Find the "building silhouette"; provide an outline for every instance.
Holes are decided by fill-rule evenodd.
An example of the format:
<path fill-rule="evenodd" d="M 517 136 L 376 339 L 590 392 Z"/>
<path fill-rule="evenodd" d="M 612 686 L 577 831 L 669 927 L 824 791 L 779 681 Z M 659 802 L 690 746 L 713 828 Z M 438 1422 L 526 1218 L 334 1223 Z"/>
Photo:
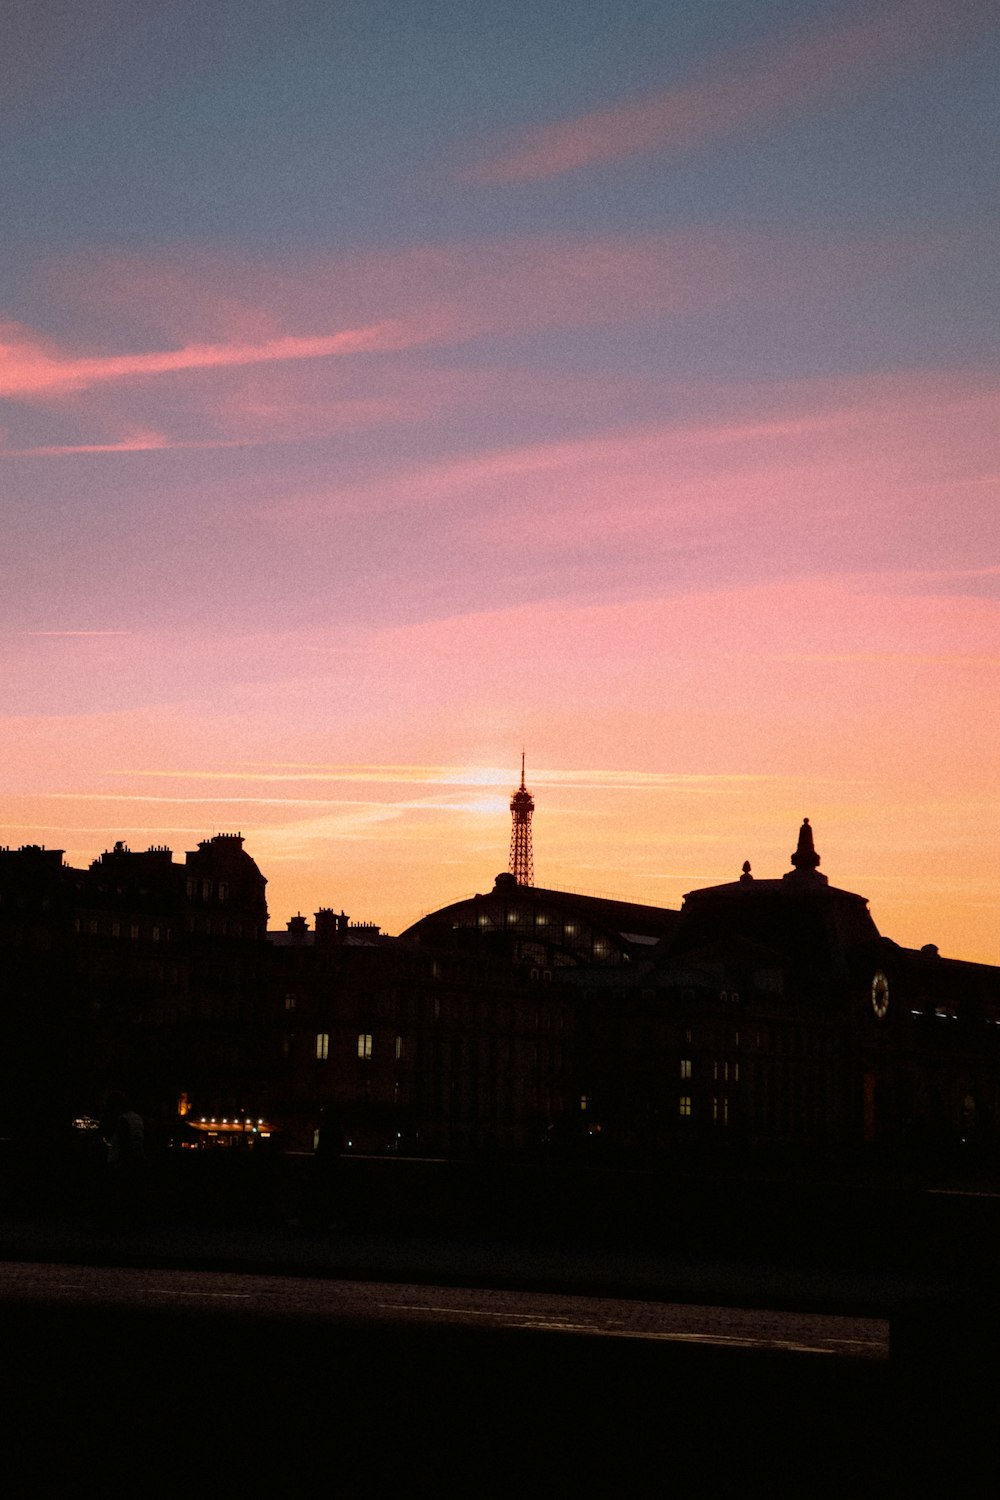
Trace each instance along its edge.
<path fill-rule="evenodd" d="M 58 849 L 0 850 L 0 944 L 8 980 L 0 1026 L 0 1104 L 8 1133 L 35 1114 L 38 1100 L 66 1120 L 96 1111 L 102 1089 L 127 1085 L 164 1139 L 219 1145 L 252 1144 L 260 1121 L 276 1139 L 311 1150 L 322 1119 L 336 1119 L 345 1150 L 469 1156 L 491 1153 L 558 1153 L 623 1163 L 646 1159 L 703 1170 L 715 1163 L 885 1163 L 908 1172 L 995 1163 L 1000 1144 L 1000 969 L 901 946 L 880 933 L 864 897 L 829 884 L 806 819 L 785 874 L 760 879 L 747 863 L 733 881 L 687 893 L 679 910 L 536 887 L 504 871 L 484 893 L 449 904 L 393 937 L 328 905 L 266 934 L 266 880 L 237 835 L 214 835 L 177 863 L 165 846 L 135 852 L 118 843 L 83 871 L 67 867 Z"/>

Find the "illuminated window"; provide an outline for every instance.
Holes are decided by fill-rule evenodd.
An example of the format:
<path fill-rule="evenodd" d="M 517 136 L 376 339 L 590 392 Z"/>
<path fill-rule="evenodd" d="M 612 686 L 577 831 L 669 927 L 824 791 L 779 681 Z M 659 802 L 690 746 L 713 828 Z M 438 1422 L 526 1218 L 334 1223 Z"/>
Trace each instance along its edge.
<path fill-rule="evenodd" d="M 296 995 L 293 993 L 286 993 L 284 997 L 284 1008 L 288 1011 L 294 1010 L 296 1007 Z"/>
<path fill-rule="evenodd" d="M 680 1077 L 683 1079 L 690 1079 L 692 1076 L 692 1063 L 690 1059 L 682 1059 L 680 1062 Z"/>
<path fill-rule="evenodd" d="M 397 1061 L 402 1060 L 405 1054 L 405 1047 L 404 1038 L 400 1035 L 395 1036 L 395 1058 Z"/>
<path fill-rule="evenodd" d="M 733 1077 L 734 1081 L 739 1081 L 739 1061 L 733 1063 Z"/>
<path fill-rule="evenodd" d="M 583 1093 L 580 1097 L 580 1105 L 579 1103 L 580 1110 L 585 1112 L 589 1107 L 589 1096 Z"/>
<path fill-rule="evenodd" d="M 316 1036 L 316 1056 L 317 1060 L 325 1060 L 328 1058 L 329 1046 L 329 1033 L 318 1033 Z"/>
<path fill-rule="evenodd" d="M 684 1095 L 679 1097 L 679 1115 L 685 1118 L 690 1117 L 692 1113 L 692 1103 L 691 1096 Z"/>
<path fill-rule="evenodd" d="M 359 1059 L 370 1060 L 372 1055 L 372 1035 L 368 1033 L 360 1033 L 357 1039 L 357 1054 Z"/>

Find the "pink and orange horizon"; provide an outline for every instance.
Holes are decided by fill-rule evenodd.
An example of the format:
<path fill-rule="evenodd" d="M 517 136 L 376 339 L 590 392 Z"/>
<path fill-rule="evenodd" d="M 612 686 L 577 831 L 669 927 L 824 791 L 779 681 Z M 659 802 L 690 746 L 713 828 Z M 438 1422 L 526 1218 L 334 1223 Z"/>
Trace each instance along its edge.
<path fill-rule="evenodd" d="M 216 831 L 240 831 L 267 878 L 272 926 L 327 904 L 396 933 L 433 908 L 489 886 L 507 861 L 510 798 L 526 746 L 538 883 L 676 907 L 687 890 L 753 872 L 780 876 L 807 815 L 830 883 L 865 894 L 883 934 L 966 959 L 1000 963 L 1000 546 L 1000 370 L 995 303 L 1000 21 L 991 0 L 775 0 L 611 6 L 603 0 L 517 6 L 260 0 L 253 8 L 177 0 L 166 19 L 121 0 L 75 8 L 40 0 L 12 27 L 1 65 L 9 248 L 0 267 L 0 843 L 57 846 L 82 865 L 119 840 L 185 849 Z"/>

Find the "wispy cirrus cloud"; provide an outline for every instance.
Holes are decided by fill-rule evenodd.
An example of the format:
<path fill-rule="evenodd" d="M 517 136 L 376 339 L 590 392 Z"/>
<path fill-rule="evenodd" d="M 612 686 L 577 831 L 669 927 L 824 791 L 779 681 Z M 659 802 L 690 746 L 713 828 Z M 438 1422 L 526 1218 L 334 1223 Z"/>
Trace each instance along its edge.
<path fill-rule="evenodd" d="M 965 40 L 997 19 L 993 0 L 870 0 L 833 19 L 801 26 L 722 55 L 706 63 L 689 78 L 644 98 L 627 100 L 569 119 L 526 130 L 515 141 L 461 173 L 466 180 L 480 184 L 530 182 L 653 151 L 677 154 L 696 149 L 713 139 L 768 125 L 781 118 L 879 84 L 916 67 L 945 48 Z"/>
<path fill-rule="evenodd" d="M 377 324 L 318 336 L 285 336 L 257 344 L 190 344 L 178 349 L 110 355 L 82 356 L 55 350 L 20 329 L 7 328 L 5 341 L 0 344 L 0 396 L 10 398 L 61 394 L 111 382 L 192 371 L 337 356 L 405 347 L 413 339 L 394 324 Z"/>
<path fill-rule="evenodd" d="M 827 296 L 831 276 L 872 282 L 951 251 L 940 235 L 834 239 L 702 229 L 624 237 L 525 237 L 414 247 L 392 252 L 255 261 L 209 252 L 143 257 L 107 256 L 49 265 L 34 290 L 59 318 L 78 329 L 76 347 L 12 323 L 0 345 L 0 393 L 23 407 L 44 410 L 48 429 L 11 427 L 1 455 L 50 457 L 292 442 L 365 429 L 421 423 L 462 411 L 501 408 L 608 419 L 608 397 L 633 408 L 642 372 L 608 372 L 542 368 L 512 340 L 533 340 L 541 329 L 587 329 L 682 317 L 723 303 L 760 309 L 763 301 Z M 107 353 L 110 331 L 133 352 Z M 79 352 L 86 328 L 101 347 Z M 498 362 L 493 340 L 499 333 L 508 347 Z M 512 365 L 514 347 L 525 357 Z"/>
<path fill-rule="evenodd" d="M 308 764 L 290 767 L 278 762 L 274 767 L 247 768 L 240 765 L 228 768 L 154 769 L 118 770 L 106 774 L 122 779 L 203 782 L 236 784 L 291 783 L 361 784 L 371 786 L 485 787 L 507 789 L 512 781 L 512 768 L 437 766 L 426 767 L 367 765 L 344 766 Z M 542 767 L 532 770 L 529 779 L 532 786 L 605 787 L 641 790 L 678 786 L 717 785 L 723 781 L 741 783 L 767 779 L 758 774 L 676 773 L 634 771 L 623 768 L 580 770 Z M 131 794 L 103 794 L 117 801 Z M 283 800 L 324 802 L 331 799 L 279 799 Z M 177 800 L 173 795 L 156 800 Z M 242 800 L 232 798 L 194 800 Z M 429 800 L 421 805 L 438 805 Z"/>

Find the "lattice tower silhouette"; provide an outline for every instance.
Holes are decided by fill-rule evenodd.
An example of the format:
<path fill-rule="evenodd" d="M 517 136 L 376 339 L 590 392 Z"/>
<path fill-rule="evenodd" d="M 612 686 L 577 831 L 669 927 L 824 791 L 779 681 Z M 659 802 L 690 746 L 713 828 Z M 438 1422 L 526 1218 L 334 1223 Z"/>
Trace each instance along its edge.
<path fill-rule="evenodd" d="M 520 785 L 513 795 L 510 805 L 512 816 L 512 827 L 509 868 L 519 885 L 533 886 L 534 882 L 531 821 L 535 802 L 525 784 L 525 757 L 522 751 L 522 772 Z"/>

